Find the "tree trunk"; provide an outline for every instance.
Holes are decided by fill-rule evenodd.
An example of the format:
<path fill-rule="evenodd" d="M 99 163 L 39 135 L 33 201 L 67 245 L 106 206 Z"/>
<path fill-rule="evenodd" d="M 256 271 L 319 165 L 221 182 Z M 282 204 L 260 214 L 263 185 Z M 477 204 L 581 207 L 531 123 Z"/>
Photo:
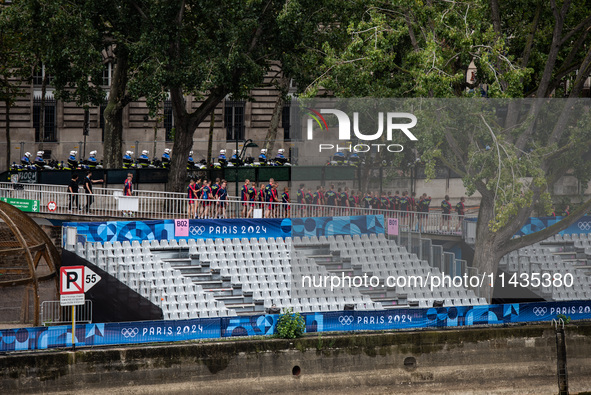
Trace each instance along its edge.
<path fill-rule="evenodd" d="M 477 223 L 476 237 L 474 258 L 472 266 L 477 269 L 480 276 L 486 276 L 480 290 L 480 296 L 486 298 L 488 304 L 492 302 L 493 289 L 486 277 L 492 273 L 494 279 L 496 276 L 498 266 L 501 256 L 498 256 L 498 250 L 497 234 L 492 232 L 489 227 L 489 223 L 494 217 L 494 202 L 492 197 L 484 194 L 482 197 Z"/>
<path fill-rule="evenodd" d="M 123 109 L 110 97 L 104 112 L 105 124 L 104 158 L 105 169 L 122 168 L 122 142 L 123 120 Z"/>
<path fill-rule="evenodd" d="M 187 181 L 187 167 L 186 165 L 189 152 L 191 150 L 193 143 L 193 136 L 195 127 L 191 128 L 190 124 L 190 120 L 188 116 L 178 117 L 175 116 L 175 131 L 174 140 L 171 158 L 170 169 L 168 173 L 168 179 L 167 190 L 173 192 L 181 192 L 185 189 L 185 185 Z"/>
<path fill-rule="evenodd" d="M 10 99 L 5 100 L 6 113 L 5 117 L 6 123 L 6 141 L 7 145 L 6 160 L 6 171 L 10 170 L 11 145 L 10 130 L 10 109 L 11 105 L 10 103 Z"/>
<path fill-rule="evenodd" d="M 104 158 L 105 168 L 122 168 L 122 144 L 123 122 L 123 110 L 130 100 L 126 93 L 128 77 L 128 50 L 122 45 L 116 48 L 115 53 L 117 60 L 114 71 L 107 105 L 104 112 L 105 124 Z"/>
<path fill-rule="evenodd" d="M 192 113 L 187 112 L 184 99 L 181 88 L 177 87 L 170 87 L 171 97 L 175 127 L 175 133 L 170 168 L 168 176 L 167 190 L 173 192 L 184 192 L 186 186 L 187 176 L 187 160 L 189 152 L 192 148 L 193 142 L 193 136 L 196 129 L 202 121 L 212 114 L 215 108 L 226 95 L 227 91 L 221 88 L 213 91 L 209 93 L 207 99 Z"/>
<path fill-rule="evenodd" d="M 211 116 L 208 143 L 207 160 L 207 164 L 209 167 L 212 163 L 212 149 L 214 133 L 215 117 L 215 111 L 211 111 Z"/>
<path fill-rule="evenodd" d="M 282 110 L 285 102 L 284 97 L 287 92 L 289 85 L 289 78 L 283 76 L 279 78 L 278 89 L 279 87 L 279 95 L 276 101 L 269 127 L 265 138 L 264 147 L 270 156 L 274 147 L 274 143 L 277 138 L 277 133 L 279 125 L 281 118 Z"/>
<path fill-rule="evenodd" d="M 491 18 L 493 25 L 494 32 L 500 37 L 501 35 L 501 26 L 500 11 L 499 7 L 498 0 L 490 0 L 491 14 Z"/>
<path fill-rule="evenodd" d="M 40 111 L 39 134 L 39 141 L 40 139 L 39 149 L 43 151 L 43 146 L 45 138 L 44 128 L 45 126 L 45 112 L 46 92 L 48 80 L 47 74 L 43 73 L 42 87 L 41 94 L 41 106 Z M 43 72 L 43 67 L 42 70 Z"/>

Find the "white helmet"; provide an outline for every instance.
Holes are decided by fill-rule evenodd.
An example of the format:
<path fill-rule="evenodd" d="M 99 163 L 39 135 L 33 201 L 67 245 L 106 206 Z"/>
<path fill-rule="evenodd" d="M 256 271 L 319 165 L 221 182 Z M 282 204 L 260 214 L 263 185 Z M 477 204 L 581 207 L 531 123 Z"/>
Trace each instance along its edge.
<path fill-rule="evenodd" d="M 192 156 L 193 155 L 193 151 L 190 151 L 189 154 L 189 156 Z"/>
<path fill-rule="evenodd" d="M 234 149 L 233 152 L 234 156 L 235 155 L 237 154 L 237 150 Z"/>
<path fill-rule="evenodd" d="M 130 155 L 129 156 L 133 155 L 133 152 L 131 151 L 126 151 L 126 155 Z"/>
<path fill-rule="evenodd" d="M 168 148 L 166 148 L 165 150 L 164 148 L 164 153 L 167 154 L 168 154 L 172 151 Z"/>
<path fill-rule="evenodd" d="M 77 152 L 78 151 L 70 151 L 70 155 L 72 156 L 76 156 Z"/>
<path fill-rule="evenodd" d="M 44 155 L 44 151 L 38 151 L 37 154 L 37 156 L 43 156 Z"/>
<path fill-rule="evenodd" d="M 261 154 L 266 154 L 267 153 L 267 149 L 263 149 L 265 148 L 261 149 Z"/>
<path fill-rule="evenodd" d="M 26 152 L 25 155 L 27 158 L 30 158 L 31 156 L 30 152 Z"/>
<path fill-rule="evenodd" d="M 89 155 L 92 156 L 96 156 L 97 152 L 96 150 L 92 151 L 91 151 Z"/>
<path fill-rule="evenodd" d="M 284 153 L 284 149 L 282 148 L 278 150 L 279 155 L 280 154 L 283 154 Z"/>
<path fill-rule="evenodd" d="M 226 150 L 225 149 L 221 149 L 223 150 L 220 150 L 220 155 L 225 155 L 226 154 Z"/>
<path fill-rule="evenodd" d="M 142 155 L 148 155 L 149 153 L 149 151 L 147 150 L 143 150 L 142 153 Z"/>

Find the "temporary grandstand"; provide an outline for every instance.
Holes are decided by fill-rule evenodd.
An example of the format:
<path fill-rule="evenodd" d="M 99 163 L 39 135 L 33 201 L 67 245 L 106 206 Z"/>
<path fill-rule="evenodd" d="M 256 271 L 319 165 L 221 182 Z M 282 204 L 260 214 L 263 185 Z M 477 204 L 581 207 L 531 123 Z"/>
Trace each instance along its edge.
<path fill-rule="evenodd" d="M 591 300 L 591 234 L 578 234 L 557 234 L 543 241 L 528 247 L 514 251 L 503 257 L 499 265 L 500 269 L 508 273 L 508 279 L 515 274 L 517 282 L 522 278 L 532 279 L 532 274 L 539 274 L 540 278 L 545 277 L 554 280 L 549 285 L 548 281 L 532 282 L 525 287 L 546 301 Z"/>
<path fill-rule="evenodd" d="M 165 319 L 180 319 L 228 316 L 259 313 L 271 307 L 282 308 L 291 307 L 295 312 L 340 311 L 346 307 L 358 310 L 379 310 L 403 305 L 407 307 L 409 301 L 421 307 L 428 307 L 438 300 L 449 306 L 485 304 L 484 299 L 478 298 L 472 290 L 453 287 L 431 291 L 426 283 L 415 286 L 381 288 L 363 287 L 304 287 L 301 280 L 304 275 L 319 276 L 355 276 L 364 273 L 378 277 L 385 285 L 387 277 L 412 276 L 423 278 L 439 275 L 440 271 L 381 234 L 283 238 L 153 240 L 76 244 L 77 253 L 162 308 Z"/>

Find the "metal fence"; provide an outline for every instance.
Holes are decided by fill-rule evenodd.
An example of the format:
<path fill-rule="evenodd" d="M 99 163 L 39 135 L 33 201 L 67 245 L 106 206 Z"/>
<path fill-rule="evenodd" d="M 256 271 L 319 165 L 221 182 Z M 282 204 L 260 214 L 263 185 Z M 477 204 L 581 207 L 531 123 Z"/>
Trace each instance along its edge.
<path fill-rule="evenodd" d="M 54 325 L 68 323 L 72 322 L 72 306 L 61 306 L 59 301 L 43 301 L 41 307 L 41 321 L 44 326 Z M 77 323 L 92 323 L 92 300 L 86 300 L 84 305 L 75 306 L 75 318 Z"/>
<path fill-rule="evenodd" d="M 462 235 L 463 220 L 474 215 L 459 216 L 455 213 L 447 214 L 433 210 L 427 213 L 344 206 L 334 206 L 272 202 L 243 202 L 232 196 L 227 201 L 190 199 L 183 193 L 148 191 L 140 190 L 134 191 L 133 196 L 122 196 L 122 190 L 111 188 L 95 188 L 92 195 L 81 192 L 77 194 L 70 194 L 67 186 L 59 185 L 0 183 L 0 197 L 39 200 L 39 212 L 50 214 L 67 214 L 88 217 L 118 218 L 133 217 L 140 219 L 220 218 L 289 218 L 339 216 L 382 215 L 386 218 L 397 218 L 399 230 L 414 231 L 422 233 L 430 233 L 456 235 Z"/>

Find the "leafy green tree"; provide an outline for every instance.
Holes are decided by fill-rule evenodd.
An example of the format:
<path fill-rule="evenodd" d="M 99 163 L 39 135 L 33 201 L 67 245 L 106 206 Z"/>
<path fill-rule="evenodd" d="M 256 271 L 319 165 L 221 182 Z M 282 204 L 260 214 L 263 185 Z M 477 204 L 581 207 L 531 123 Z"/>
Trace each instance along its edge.
<path fill-rule="evenodd" d="M 307 52 L 309 47 L 339 36 L 326 27 L 346 13 L 347 2 L 299 0 L 290 1 L 278 0 L 244 0 L 209 1 L 184 0 L 167 2 L 134 1 L 143 19 L 143 30 L 138 53 L 148 60 L 141 64 L 141 71 L 152 78 L 145 79 L 142 88 L 152 109 L 169 91 L 174 115 L 175 135 L 168 190 L 183 191 L 186 180 L 186 160 L 191 149 L 195 130 L 224 98 L 242 99 L 247 98 L 251 89 L 262 84 L 266 73 L 274 62 L 280 61 L 289 76 L 293 70 L 311 66 L 307 63 L 296 59 Z M 191 93 L 197 102 L 190 106 L 184 98 Z M 335 4 L 343 4 L 339 11 Z"/>
<path fill-rule="evenodd" d="M 325 46 L 326 57 L 321 67 L 322 76 L 306 88 L 312 94 L 320 85 L 342 97 L 393 97 L 470 98 L 460 102 L 450 101 L 436 118 L 427 120 L 427 112 L 422 113 L 430 127 L 423 129 L 414 147 L 433 174 L 433 164 L 441 163 L 461 175 L 470 193 L 479 192 L 482 197 L 478 221 L 474 264 L 481 272 L 496 273 L 499 260 L 506 253 L 541 240 L 573 223 L 591 207 L 591 200 L 584 201 L 569 217 L 543 231 L 516 239 L 511 239 L 537 207 L 543 207 L 542 216 L 550 206 L 550 192 L 565 174 L 575 174 L 585 186 L 588 181 L 591 140 L 586 123 L 588 116 L 587 106 L 577 101 L 591 72 L 591 48 L 589 37 L 591 14 L 588 1 L 489 0 L 467 1 L 421 0 L 412 1 L 394 0 L 390 2 L 368 1 L 364 12 L 347 27 L 351 38 L 345 51 Z M 492 98 L 538 98 L 531 101 L 513 101 L 483 106 L 481 96 Z M 453 106 L 476 118 L 471 120 L 463 119 Z M 550 97 L 568 98 L 568 101 L 544 101 Z M 487 299 L 492 299 L 492 288 L 487 288 Z M 470 69 L 471 61 L 475 66 L 474 75 Z"/>
<path fill-rule="evenodd" d="M 6 10 L 6 22 L 20 38 L 23 50 L 34 55 L 36 67 L 45 66 L 44 92 L 48 83 L 47 76 L 51 75 L 56 98 L 66 101 L 75 101 L 79 106 L 100 105 L 105 102 L 106 92 L 103 86 L 103 71 L 108 60 L 114 63 L 114 70 L 104 114 L 105 124 L 104 158 L 106 167 L 120 167 L 122 160 L 121 150 L 123 126 L 122 117 L 125 106 L 142 95 L 136 89 L 132 95 L 130 86 L 137 79 L 145 78 L 140 74 L 130 72 L 134 65 L 129 63 L 130 53 L 139 36 L 140 28 L 140 18 L 135 7 L 126 2 L 111 0 L 102 1 L 28 0 L 15 0 Z"/>
<path fill-rule="evenodd" d="M 11 148 L 11 141 L 10 134 L 11 130 L 10 117 L 10 109 L 14 104 L 19 95 L 23 95 L 22 84 L 29 76 L 34 62 L 33 56 L 24 50 L 21 37 L 18 36 L 7 22 L 6 7 L 0 7 L 0 99 L 5 107 L 5 119 L 6 141 L 7 152 L 5 165 L 7 170 L 10 166 Z"/>

